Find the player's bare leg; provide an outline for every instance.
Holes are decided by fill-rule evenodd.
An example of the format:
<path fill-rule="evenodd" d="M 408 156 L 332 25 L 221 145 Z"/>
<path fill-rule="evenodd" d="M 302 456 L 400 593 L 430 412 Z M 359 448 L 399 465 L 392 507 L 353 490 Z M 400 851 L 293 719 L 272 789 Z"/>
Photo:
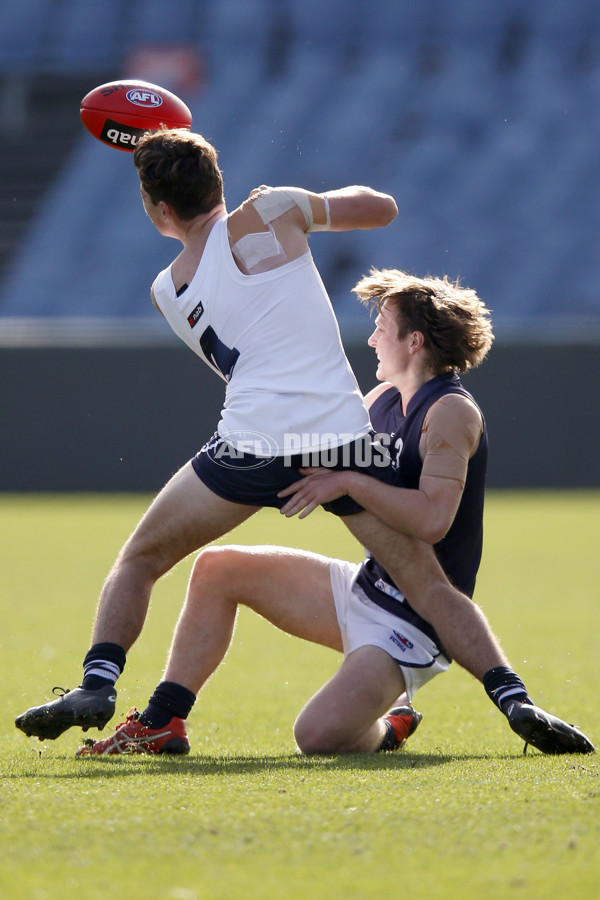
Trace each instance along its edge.
<path fill-rule="evenodd" d="M 233 634 L 238 604 L 246 605 L 286 633 L 341 651 L 341 639 L 332 592 L 327 559 L 316 554 L 273 547 L 243 547 L 206 548 L 196 560 L 190 579 L 186 600 L 177 625 L 164 676 L 164 681 L 177 682 L 196 694 L 225 656 Z"/>
<path fill-rule="evenodd" d="M 93 643 L 108 641 L 119 644 L 127 651 L 140 634 L 147 612 L 152 588 L 157 580 L 183 558 L 231 530 L 256 512 L 259 508 L 230 502 L 219 497 L 205 486 L 189 463 L 177 472 L 157 496 L 121 551 L 106 581 L 101 594 L 93 635 Z"/>
<path fill-rule="evenodd" d="M 471 600 L 452 586 L 443 572 L 431 547 L 411 537 L 398 533 L 365 511 L 343 519 L 344 523 L 358 540 L 372 552 L 386 569 L 417 612 L 433 625 L 450 656 L 477 678 L 481 680 L 484 674 L 492 668 L 509 664 L 481 609 Z"/>
<path fill-rule="evenodd" d="M 342 652 L 342 643 L 331 584 L 328 559 L 314 553 L 270 547 L 230 547 L 208 548 L 198 557 L 191 576 L 186 603 L 177 626 L 164 677 L 165 681 L 181 683 L 196 694 L 224 657 L 231 640 L 238 604 L 246 605 L 286 633 Z M 380 748 L 388 730 L 382 717 L 402 694 L 403 705 L 409 705 L 398 664 L 380 648 L 368 647 L 352 653 L 331 680 L 309 702 L 299 717 L 294 731 L 301 750 L 307 752 L 371 752 Z"/>

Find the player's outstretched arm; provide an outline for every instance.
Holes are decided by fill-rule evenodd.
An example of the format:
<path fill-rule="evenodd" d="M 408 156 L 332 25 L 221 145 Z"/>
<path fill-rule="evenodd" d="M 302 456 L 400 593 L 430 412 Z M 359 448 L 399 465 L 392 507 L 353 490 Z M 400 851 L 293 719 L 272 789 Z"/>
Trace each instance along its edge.
<path fill-rule="evenodd" d="M 234 225 L 250 212 L 259 217 L 263 226 L 271 222 L 292 225 L 301 228 L 304 232 L 328 230 L 338 231 L 384 227 L 392 222 L 398 213 L 396 202 L 392 196 L 365 186 L 350 186 L 320 194 L 296 187 L 273 187 L 263 185 L 251 191 L 249 198 L 229 217 L 229 224 Z M 245 230 L 258 225 L 257 220 L 243 223 Z"/>
<path fill-rule="evenodd" d="M 397 207 L 393 197 L 362 186 L 348 187 L 335 191 L 318 194 L 296 187 L 273 187 L 263 185 L 252 190 L 247 200 L 228 216 L 228 229 L 232 251 L 238 264 L 246 274 L 253 274 L 246 247 L 241 242 L 250 240 L 253 246 L 253 265 L 256 265 L 256 248 L 258 241 L 270 263 L 267 268 L 275 268 L 306 253 L 308 248 L 307 237 L 310 232 L 331 230 L 372 229 L 388 225 L 397 216 Z M 265 237 L 269 232 L 277 238 L 273 247 L 264 248 Z"/>

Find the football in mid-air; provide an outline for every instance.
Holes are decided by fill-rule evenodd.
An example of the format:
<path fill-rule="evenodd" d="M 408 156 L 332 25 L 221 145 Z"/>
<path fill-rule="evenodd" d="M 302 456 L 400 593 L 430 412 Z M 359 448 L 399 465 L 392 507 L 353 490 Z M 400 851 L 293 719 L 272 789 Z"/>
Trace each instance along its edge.
<path fill-rule="evenodd" d="M 142 81 L 124 80 L 102 84 L 91 91 L 81 100 L 80 113 L 83 124 L 94 137 L 106 144 L 117 149 L 133 152 L 140 138 L 145 132 L 158 129 L 163 125 L 170 128 L 191 128 L 192 116 L 186 104 L 173 93 L 159 86 Z"/>

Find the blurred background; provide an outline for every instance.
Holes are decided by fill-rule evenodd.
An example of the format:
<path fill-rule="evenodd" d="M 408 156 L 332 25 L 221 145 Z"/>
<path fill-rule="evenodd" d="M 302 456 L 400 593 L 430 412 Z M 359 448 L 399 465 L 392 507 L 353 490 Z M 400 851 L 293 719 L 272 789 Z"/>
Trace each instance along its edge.
<path fill-rule="evenodd" d="M 373 384 L 373 356 L 364 345 L 372 324 L 349 290 L 371 265 L 400 267 L 419 275 L 445 273 L 476 289 L 492 309 L 497 339 L 488 362 L 464 380 L 485 409 L 491 436 L 491 487 L 598 487 L 600 352 L 600 6 L 596 0 L 454 0 L 172 0 L 0 0 L 0 490 L 156 490 L 213 432 L 224 386 L 177 340 L 149 303 L 149 285 L 178 251 L 178 245 L 159 237 L 143 214 L 131 155 L 99 144 L 79 124 L 79 100 L 97 84 L 121 78 L 141 78 L 179 93 L 192 110 L 194 126 L 219 148 L 229 209 L 233 209 L 258 183 L 293 184 L 320 191 L 360 182 L 395 195 L 400 212 L 394 224 L 385 230 L 314 236 L 310 245 L 333 302 L 349 355 L 364 389 Z"/>

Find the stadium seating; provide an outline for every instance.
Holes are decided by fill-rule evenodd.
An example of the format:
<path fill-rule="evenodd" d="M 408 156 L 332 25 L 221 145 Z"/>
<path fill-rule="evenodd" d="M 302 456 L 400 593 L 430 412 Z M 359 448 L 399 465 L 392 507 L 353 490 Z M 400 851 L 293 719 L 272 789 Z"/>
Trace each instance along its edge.
<path fill-rule="evenodd" d="M 258 182 L 293 183 L 319 190 L 360 182 L 394 193 L 401 211 L 396 222 L 383 232 L 316 236 L 311 245 L 344 327 L 352 331 L 361 313 L 348 292 L 355 280 L 373 264 L 458 276 L 478 289 L 491 306 L 500 333 L 600 332 L 600 260 L 596 247 L 600 230 L 600 157 L 596 148 L 600 122 L 600 8 L 595 0 L 506 0 L 502 2 L 421 0 L 229 0 L 169 0 L 167 16 L 163 0 L 0 0 L 0 90 L 18 80 L 31 99 L 32 85 L 58 77 L 73 85 L 135 75 L 126 66 L 136 48 L 184 44 L 199 56 L 205 81 L 181 90 L 194 115 L 194 124 L 219 148 L 229 206 L 234 207 Z M 174 247 L 157 236 L 142 215 L 130 156 L 103 147 L 72 126 L 78 114 L 74 95 L 68 141 L 57 156 L 55 177 L 38 185 L 40 200 L 16 246 L 7 245 L 0 277 L 0 318 L 17 316 L 152 317 L 147 290 L 157 270 L 172 258 Z M 31 179 L 36 179 L 35 147 L 27 147 Z M 10 203 L 0 203 L 0 235 L 3 216 L 10 216 Z"/>

